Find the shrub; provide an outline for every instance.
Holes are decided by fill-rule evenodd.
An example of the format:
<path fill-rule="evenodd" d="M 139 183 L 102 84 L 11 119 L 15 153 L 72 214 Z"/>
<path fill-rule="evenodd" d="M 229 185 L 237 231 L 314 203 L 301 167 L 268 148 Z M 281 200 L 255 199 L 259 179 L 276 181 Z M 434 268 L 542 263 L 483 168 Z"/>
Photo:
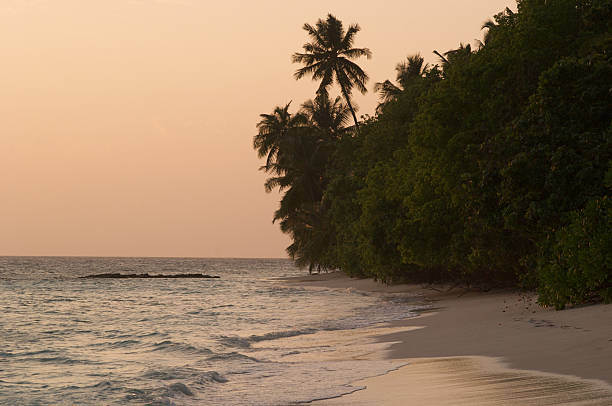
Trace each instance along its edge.
<path fill-rule="evenodd" d="M 572 213 L 570 224 L 556 231 L 544 249 L 544 253 L 538 267 L 540 303 L 544 305 L 553 306 L 557 309 L 563 309 L 567 305 L 576 305 L 595 300 L 602 300 L 607 303 L 612 302 L 612 218 L 612 199 L 609 195 L 602 198 L 591 200 L 584 209 Z"/>

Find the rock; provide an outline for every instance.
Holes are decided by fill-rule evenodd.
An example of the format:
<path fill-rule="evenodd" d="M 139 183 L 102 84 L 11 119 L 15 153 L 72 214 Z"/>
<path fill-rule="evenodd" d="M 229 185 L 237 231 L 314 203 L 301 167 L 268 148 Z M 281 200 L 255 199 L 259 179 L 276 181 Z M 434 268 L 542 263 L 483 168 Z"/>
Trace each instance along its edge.
<path fill-rule="evenodd" d="M 221 278 L 218 276 L 214 276 L 203 274 L 175 274 L 165 275 L 161 274 L 157 275 L 151 275 L 147 273 L 141 274 L 132 274 L 110 273 L 104 273 L 102 274 L 94 274 L 81 277 L 81 278 L 118 279 L 158 279 L 165 278 L 163 279 L 196 278 L 214 279 Z"/>

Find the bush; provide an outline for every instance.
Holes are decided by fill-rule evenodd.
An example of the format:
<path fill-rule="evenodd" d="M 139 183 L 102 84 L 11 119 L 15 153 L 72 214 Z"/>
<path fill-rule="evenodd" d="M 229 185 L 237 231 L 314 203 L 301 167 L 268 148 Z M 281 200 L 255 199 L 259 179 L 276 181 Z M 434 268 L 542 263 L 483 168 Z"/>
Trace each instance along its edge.
<path fill-rule="evenodd" d="M 607 303 L 612 302 L 612 232 L 612 197 L 606 196 L 600 199 L 591 200 L 584 209 L 574 212 L 568 225 L 558 230 L 552 237 L 547 247 L 542 247 L 545 253 L 540 261 L 538 268 L 540 303 L 549 306 L 553 306 L 557 309 L 563 309 L 567 305 L 575 305 L 597 300 L 602 300 Z"/>

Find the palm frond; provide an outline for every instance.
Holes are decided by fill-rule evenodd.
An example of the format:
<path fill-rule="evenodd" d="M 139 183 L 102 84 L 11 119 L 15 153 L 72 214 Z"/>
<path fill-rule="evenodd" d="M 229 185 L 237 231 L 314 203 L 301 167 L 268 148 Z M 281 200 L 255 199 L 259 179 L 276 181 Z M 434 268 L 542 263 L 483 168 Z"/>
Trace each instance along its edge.
<path fill-rule="evenodd" d="M 337 50 L 342 48 L 342 40 L 345 34 L 342 22 L 334 16 L 332 14 L 328 14 L 326 21 L 320 20 L 317 22 L 317 26 L 320 31 L 325 39 L 327 44 L 328 48 L 332 48 Z"/>
<path fill-rule="evenodd" d="M 316 63 L 308 64 L 305 66 L 297 70 L 294 74 L 295 80 L 300 79 L 305 76 L 308 75 L 314 75 L 317 71 L 317 70 L 322 64 L 322 62 L 318 62 Z"/>
<path fill-rule="evenodd" d="M 318 31 L 318 29 L 307 23 L 303 24 L 303 28 L 308 34 L 316 43 L 319 47 L 325 48 L 325 39 L 321 36 L 321 32 Z"/>
<path fill-rule="evenodd" d="M 436 50 L 433 50 L 433 53 L 438 56 L 443 64 L 447 64 L 449 63 L 446 57 L 441 54 Z"/>
<path fill-rule="evenodd" d="M 384 81 L 376 83 L 374 87 L 375 92 L 379 93 L 379 97 L 382 102 L 388 102 L 396 98 L 402 91 L 402 89 L 395 85 L 389 80 Z"/>
<path fill-rule="evenodd" d="M 351 61 L 343 58 L 339 58 L 338 64 L 348 77 L 353 84 L 362 93 L 366 93 L 367 89 L 365 85 L 369 79 L 369 77 L 358 65 Z M 339 68 L 336 72 L 337 75 L 340 69 Z"/>
<path fill-rule="evenodd" d="M 344 49 L 350 49 L 354 41 L 354 38 L 357 33 L 361 30 L 360 26 L 357 24 L 351 24 L 347 30 L 341 43 L 341 48 Z"/>
<path fill-rule="evenodd" d="M 352 48 L 344 50 L 340 53 L 350 59 L 355 59 L 359 57 L 365 56 L 367 59 L 371 59 L 372 55 L 372 53 L 369 48 Z"/>

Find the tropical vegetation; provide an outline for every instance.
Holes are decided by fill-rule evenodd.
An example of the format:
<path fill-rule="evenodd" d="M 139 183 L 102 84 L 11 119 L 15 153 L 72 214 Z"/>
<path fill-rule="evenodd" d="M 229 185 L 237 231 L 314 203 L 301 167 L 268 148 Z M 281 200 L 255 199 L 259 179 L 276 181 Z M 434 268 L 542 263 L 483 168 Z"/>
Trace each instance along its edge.
<path fill-rule="evenodd" d="M 344 29 L 342 22 L 331 14 L 314 25 L 304 24 L 310 40 L 292 60 L 303 65 L 294 75 L 298 79 L 308 75 L 321 82 L 315 98 L 291 114 L 289 105 L 275 108 L 272 114 L 262 114 L 253 146 L 266 163 L 260 168 L 269 174 L 265 190 L 279 189 L 284 194 L 274 218 L 293 241 L 287 250 L 296 263 L 314 270 L 339 269 L 353 276 L 372 277 L 383 281 L 450 282 L 487 287 L 520 286 L 539 290 L 541 304 L 559 307 L 612 298 L 612 0 L 518 0 L 516 12 L 506 9 L 483 25 L 484 37 L 476 46 L 464 45 L 444 53 L 435 52 L 440 61 L 432 66 L 420 55 L 412 55 L 396 66 L 396 81 L 384 80 L 373 86 L 381 101 L 374 117 L 357 118 L 351 90 L 366 92 L 367 74 L 352 60 L 372 53 L 353 45 L 360 28 L 356 24 Z M 335 82 L 342 97 L 331 99 L 329 92 Z"/>

